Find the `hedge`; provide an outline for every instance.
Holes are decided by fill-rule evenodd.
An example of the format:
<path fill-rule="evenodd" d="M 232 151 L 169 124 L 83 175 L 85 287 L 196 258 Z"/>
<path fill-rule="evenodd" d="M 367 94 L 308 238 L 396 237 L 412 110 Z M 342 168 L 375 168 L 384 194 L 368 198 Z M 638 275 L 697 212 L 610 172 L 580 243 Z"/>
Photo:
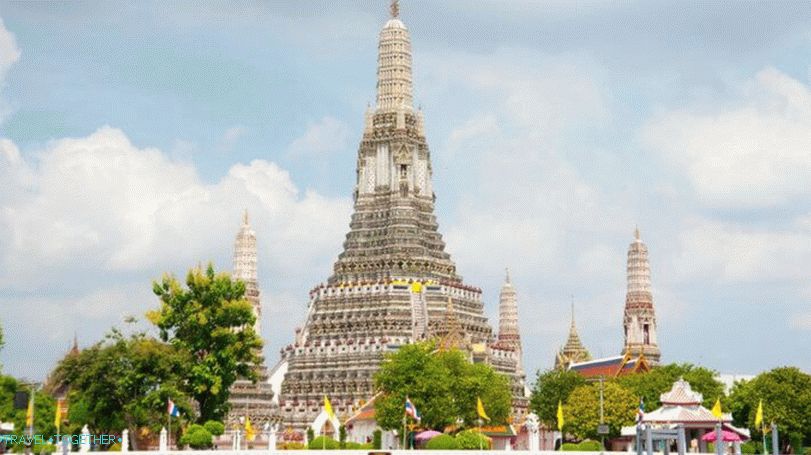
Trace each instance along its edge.
<path fill-rule="evenodd" d="M 429 450 L 456 450 L 460 448 L 458 442 L 452 435 L 442 434 L 435 437 L 429 440 L 426 445 L 425 448 Z"/>
<path fill-rule="evenodd" d="M 313 450 L 320 450 L 324 449 L 331 450 L 339 450 L 339 442 L 334 440 L 330 437 L 322 436 L 318 436 L 311 440 L 308 445 L 308 449 Z"/>

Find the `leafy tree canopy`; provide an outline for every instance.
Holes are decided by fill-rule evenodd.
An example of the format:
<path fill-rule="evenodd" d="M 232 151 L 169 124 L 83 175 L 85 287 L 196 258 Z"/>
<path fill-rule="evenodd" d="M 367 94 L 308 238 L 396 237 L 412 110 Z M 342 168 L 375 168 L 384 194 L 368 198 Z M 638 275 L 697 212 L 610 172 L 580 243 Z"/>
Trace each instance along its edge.
<path fill-rule="evenodd" d="M 14 409 L 14 396 L 16 392 L 31 392 L 31 386 L 21 382 L 10 376 L 0 376 L 0 421 L 7 422 L 13 422 L 15 427 L 14 434 L 21 436 L 27 431 L 26 422 L 26 409 Z M 49 434 L 54 434 L 56 430 L 54 423 L 55 402 L 51 396 L 39 390 L 35 395 L 34 404 L 34 433 Z"/>
<path fill-rule="evenodd" d="M 723 397 L 724 385 L 715 379 L 716 372 L 706 368 L 686 363 L 683 364 L 671 364 L 655 367 L 649 372 L 621 376 L 615 379 L 621 385 L 635 394 L 637 403 L 640 397 L 644 399 L 646 410 L 653 410 L 661 407 L 660 395 L 670 390 L 674 382 L 681 378 L 690 383 L 692 390 L 703 394 L 704 406 L 711 408 L 719 397 Z"/>
<path fill-rule="evenodd" d="M 578 386 L 570 395 L 564 406 L 565 432 L 575 435 L 578 439 L 600 439 L 597 429 L 600 422 L 600 383 L 591 383 L 590 384 Z M 629 390 L 614 382 L 605 382 L 603 394 L 604 423 L 610 426 L 608 437 L 616 437 L 620 435 L 621 427 L 633 425 L 638 407 L 638 398 Z"/>
<path fill-rule="evenodd" d="M 538 374 L 531 396 L 530 407 L 538 416 L 541 421 L 549 428 L 556 428 L 557 424 L 557 413 L 558 403 L 565 403 L 574 389 L 578 387 L 587 384 L 585 380 L 578 372 L 553 369 Z"/>
<path fill-rule="evenodd" d="M 412 401 L 422 416 L 421 426 L 441 431 L 447 426 L 455 423 L 461 418 L 467 427 L 475 426 L 478 416 L 476 411 L 477 397 L 480 397 L 492 423 L 505 423 L 509 415 L 511 403 L 509 379 L 486 365 L 469 363 L 462 352 L 454 350 L 448 351 L 436 351 L 434 342 L 424 342 L 402 346 L 397 352 L 388 355 L 375 377 L 376 386 L 384 394 L 375 401 L 377 423 L 384 429 L 401 428 L 406 396 Z"/>
<path fill-rule="evenodd" d="M 733 386 L 729 398 L 729 409 L 732 413 L 735 424 L 752 429 L 755 439 L 762 434 L 760 429 L 755 427 L 754 422 L 758 404 L 762 399 L 764 424 L 769 425 L 773 422 L 778 425 L 784 450 L 787 442 L 792 438 L 802 438 L 806 444 L 811 444 L 811 376 L 794 367 L 781 367 L 760 374 L 750 381 L 740 381 Z"/>
<path fill-rule="evenodd" d="M 86 424 L 96 433 L 116 433 L 126 428 L 133 434 L 141 428 L 157 432 L 165 420 L 167 400 L 171 398 L 182 410 L 181 419 L 192 414 L 192 407 L 182 391 L 182 379 L 180 372 L 188 368 L 191 362 L 187 355 L 171 346 L 140 333 L 127 338 L 114 329 L 104 340 L 76 354 L 69 354 L 61 360 L 52 374 L 53 380 L 70 387 L 69 421 L 75 426 Z"/>
<path fill-rule="evenodd" d="M 159 328 L 161 339 L 190 354 L 193 360 L 184 373 L 190 395 L 198 402 L 200 413 L 199 421 L 220 420 L 227 414 L 229 388 L 239 376 L 256 380 L 256 374 L 252 366 L 258 363 L 262 342 L 253 329 L 255 318 L 251 305 L 244 297 L 245 284 L 224 273 L 216 273 L 210 263 L 205 272 L 199 268 L 191 269 L 187 275 L 185 288 L 174 276 L 166 274 L 161 281 L 153 283 L 153 291 L 160 299 L 160 308 L 147 314 L 148 318 Z"/>

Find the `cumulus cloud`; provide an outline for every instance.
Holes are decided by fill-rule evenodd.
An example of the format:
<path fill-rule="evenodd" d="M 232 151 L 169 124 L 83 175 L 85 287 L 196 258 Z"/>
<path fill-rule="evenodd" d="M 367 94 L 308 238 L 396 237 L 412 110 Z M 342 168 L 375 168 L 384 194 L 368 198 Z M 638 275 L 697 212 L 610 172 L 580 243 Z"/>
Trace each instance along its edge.
<path fill-rule="evenodd" d="M 292 142 L 288 149 L 288 154 L 293 157 L 319 158 L 332 153 L 344 150 L 347 146 L 349 138 L 349 129 L 346 123 L 331 116 L 327 116 L 314 123 L 310 124 L 304 134 Z"/>
<path fill-rule="evenodd" d="M 700 199 L 709 206 L 754 208 L 785 205 L 793 200 L 811 195 L 811 122 L 811 87 L 773 68 L 766 68 L 736 89 L 741 101 L 738 105 L 708 112 L 684 109 L 665 113 L 649 123 L 642 133 L 643 142 L 667 161 L 682 170 Z"/>
<path fill-rule="evenodd" d="M 31 315 L 50 315 L 44 318 L 32 316 L 30 324 L 6 324 L 6 333 L 18 343 L 34 346 L 33 333 L 48 332 L 61 339 L 68 329 L 99 335 L 124 313 L 140 316 L 153 301 L 149 294 L 150 282 L 165 270 L 180 274 L 199 262 L 213 260 L 220 269 L 229 270 L 231 250 L 244 207 L 248 209 L 259 238 L 261 281 L 266 284 L 266 299 L 271 300 L 276 289 L 305 289 L 315 283 L 301 282 L 316 269 L 326 276 L 349 220 L 350 201 L 342 198 L 328 198 L 310 190 L 299 189 L 286 171 L 274 163 L 262 160 L 233 165 L 221 179 L 212 183 L 203 182 L 192 165 L 170 159 L 162 150 L 136 147 L 121 130 L 105 126 L 87 137 L 58 139 L 24 160 L 11 140 L 0 141 L 0 180 L 12 183 L 0 186 L 0 267 L 0 289 L 15 302 L 29 302 L 16 308 Z M 289 337 L 296 321 L 288 320 L 286 325 L 275 323 L 282 337 Z M 27 356 L 15 356 L 13 362 L 22 362 Z"/>

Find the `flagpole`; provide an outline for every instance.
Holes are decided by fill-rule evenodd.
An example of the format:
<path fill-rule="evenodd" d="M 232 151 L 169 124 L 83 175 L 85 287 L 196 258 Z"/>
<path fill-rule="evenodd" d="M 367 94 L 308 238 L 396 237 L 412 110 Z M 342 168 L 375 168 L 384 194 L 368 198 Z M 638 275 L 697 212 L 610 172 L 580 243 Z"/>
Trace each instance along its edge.
<path fill-rule="evenodd" d="M 407 450 L 406 442 L 407 432 L 406 428 L 407 424 L 407 416 L 404 412 L 403 421 L 403 450 Z"/>

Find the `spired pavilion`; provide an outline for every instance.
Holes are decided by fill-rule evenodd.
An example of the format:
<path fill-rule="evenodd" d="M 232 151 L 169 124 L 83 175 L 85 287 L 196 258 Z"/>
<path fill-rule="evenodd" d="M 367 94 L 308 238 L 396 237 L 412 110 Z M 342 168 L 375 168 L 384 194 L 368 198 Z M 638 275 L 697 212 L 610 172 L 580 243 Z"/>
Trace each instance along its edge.
<path fill-rule="evenodd" d="M 439 339 L 442 346 L 462 348 L 473 362 L 486 362 L 512 379 L 514 420 L 522 419 L 528 406 L 522 366 L 515 291 L 508 277 L 501 292 L 499 333 L 495 334 L 483 312 L 482 289 L 464 282 L 446 249 L 434 212 L 435 195 L 432 180 L 431 154 L 426 139 L 422 111 L 414 108 L 412 82 L 412 55 L 409 31 L 400 18 L 397 1 L 392 2 L 391 16 L 379 34 L 376 105 L 368 109 L 357 155 L 357 177 L 353 193 L 354 209 L 346 238 L 330 277 L 310 291 L 303 327 L 296 330 L 294 341 L 281 350 L 281 363 L 272 369 L 270 382 L 279 388 L 279 404 L 284 426 L 302 430 L 311 425 L 322 410 L 323 396 L 328 396 L 337 415 L 346 420 L 375 395 L 373 377 L 386 353 L 396 351 L 400 346 L 426 339 Z"/>
<path fill-rule="evenodd" d="M 716 424 L 721 423 L 723 431 L 734 433 L 740 441 L 733 442 L 733 453 L 740 453 L 740 442 L 746 441 L 750 439 L 749 429 L 743 429 L 732 426 L 732 414 L 723 414 L 719 420 L 711 411 L 702 405 L 703 397 L 701 393 L 693 391 L 689 383 L 682 379 L 678 379 L 669 391 L 660 395 L 662 405 L 659 409 L 643 414 L 641 425 L 650 425 L 654 428 L 674 429 L 678 424 L 685 428 L 686 440 L 690 452 L 696 452 L 707 453 L 707 444 L 702 438 L 705 434 L 714 432 Z M 636 427 L 622 427 L 622 438 L 613 441 L 614 450 L 632 449 L 636 432 Z"/>

